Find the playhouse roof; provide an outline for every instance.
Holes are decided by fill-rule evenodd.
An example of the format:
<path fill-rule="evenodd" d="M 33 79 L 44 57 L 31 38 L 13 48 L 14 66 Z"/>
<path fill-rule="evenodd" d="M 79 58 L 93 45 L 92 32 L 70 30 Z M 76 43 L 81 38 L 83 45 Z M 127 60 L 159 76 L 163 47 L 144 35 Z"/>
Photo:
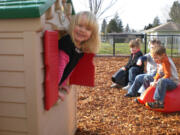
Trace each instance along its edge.
<path fill-rule="evenodd" d="M 17 18 L 32 18 L 39 17 L 57 0 L 0 0 L 0 19 Z"/>
<path fill-rule="evenodd" d="M 145 31 L 146 33 L 151 32 L 179 32 L 180 30 L 180 24 L 172 22 L 168 22 L 168 23 L 163 24 L 153 28 L 149 29 Z"/>

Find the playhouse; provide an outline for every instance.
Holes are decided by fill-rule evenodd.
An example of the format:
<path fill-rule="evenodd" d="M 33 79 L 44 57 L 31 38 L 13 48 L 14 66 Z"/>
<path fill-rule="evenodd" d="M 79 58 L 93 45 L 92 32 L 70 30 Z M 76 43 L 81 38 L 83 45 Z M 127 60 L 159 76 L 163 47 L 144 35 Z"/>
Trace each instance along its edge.
<path fill-rule="evenodd" d="M 0 75 L 0 135 L 74 135 L 76 128 L 76 87 L 74 86 L 71 91 L 66 97 L 64 102 L 58 102 L 48 110 L 45 109 L 44 100 L 44 80 L 45 76 L 44 53 L 44 43 L 43 39 L 45 30 L 65 30 L 68 24 L 68 20 L 73 11 L 72 8 L 71 1 L 61 0 L 1 0 L 0 5 Z"/>

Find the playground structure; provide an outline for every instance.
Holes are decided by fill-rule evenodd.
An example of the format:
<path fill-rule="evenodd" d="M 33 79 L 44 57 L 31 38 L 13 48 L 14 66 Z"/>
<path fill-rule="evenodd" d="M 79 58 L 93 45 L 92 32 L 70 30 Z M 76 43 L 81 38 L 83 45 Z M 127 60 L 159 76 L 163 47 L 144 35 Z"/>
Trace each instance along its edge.
<path fill-rule="evenodd" d="M 45 30 L 65 30 L 68 25 L 68 20 L 72 12 L 71 4 L 66 2 L 65 0 L 51 0 L 33 1 L 7 0 L 0 2 L 1 9 L 0 10 L 0 74 L 0 108 L 1 106 L 0 115 L 0 135 L 74 135 L 76 128 L 76 87 L 74 86 L 69 94 L 65 97 L 65 101 L 56 103 L 49 111 L 45 110 L 44 103 L 44 82 L 45 74 L 44 57 L 43 38 Z"/>

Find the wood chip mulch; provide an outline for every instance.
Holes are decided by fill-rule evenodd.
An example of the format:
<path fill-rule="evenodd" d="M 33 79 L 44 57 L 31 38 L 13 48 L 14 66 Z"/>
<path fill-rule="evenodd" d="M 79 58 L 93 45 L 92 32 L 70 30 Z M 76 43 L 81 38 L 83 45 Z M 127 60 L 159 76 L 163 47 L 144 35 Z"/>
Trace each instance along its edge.
<path fill-rule="evenodd" d="M 96 87 L 86 87 L 80 86 L 78 93 L 77 114 L 77 130 L 76 135 L 180 135 L 180 112 L 168 113 L 164 113 L 152 111 L 147 109 L 142 105 L 133 102 L 133 98 L 125 98 L 124 95 L 127 91 L 121 90 L 123 89 L 110 88 L 111 83 L 111 76 L 121 67 L 127 63 L 128 59 L 127 57 L 95 57 L 96 73 Z M 173 59 L 177 67 L 179 74 L 180 72 L 180 59 Z"/>

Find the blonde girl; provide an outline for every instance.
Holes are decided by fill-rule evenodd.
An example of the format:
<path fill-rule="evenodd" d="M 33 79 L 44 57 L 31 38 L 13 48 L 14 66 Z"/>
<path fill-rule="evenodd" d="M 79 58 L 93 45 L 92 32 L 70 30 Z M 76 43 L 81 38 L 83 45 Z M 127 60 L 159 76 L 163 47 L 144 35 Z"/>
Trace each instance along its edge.
<path fill-rule="evenodd" d="M 64 89 L 69 92 L 69 87 L 67 84 L 68 77 L 76 66 L 79 60 L 83 57 L 84 53 L 97 53 L 99 48 L 100 43 L 98 25 L 97 20 L 94 14 L 90 12 L 84 11 L 85 12 L 80 12 L 73 16 L 70 22 L 68 33 L 68 34 L 63 37 L 59 40 L 59 87 L 60 89 Z M 60 100 L 64 100 L 64 98 L 63 94 L 59 93 Z"/>

